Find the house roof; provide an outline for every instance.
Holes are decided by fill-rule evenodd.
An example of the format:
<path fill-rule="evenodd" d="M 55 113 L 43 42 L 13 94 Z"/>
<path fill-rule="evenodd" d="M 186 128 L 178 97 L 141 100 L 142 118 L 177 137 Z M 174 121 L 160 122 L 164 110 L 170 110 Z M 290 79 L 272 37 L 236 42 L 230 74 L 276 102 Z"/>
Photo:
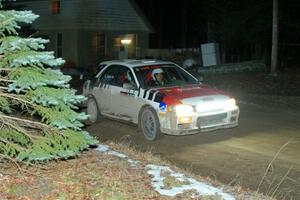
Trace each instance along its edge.
<path fill-rule="evenodd" d="M 111 31 L 134 31 L 153 32 L 153 29 L 146 19 L 141 15 L 139 10 L 137 10 L 135 5 L 129 0 L 60 0 L 60 13 L 56 15 L 52 15 L 50 9 L 50 5 L 48 0 L 28 0 L 20 3 L 26 5 L 25 9 L 30 9 L 35 13 L 40 15 L 40 18 L 32 25 L 36 28 L 41 30 L 60 29 L 98 30 Z"/>

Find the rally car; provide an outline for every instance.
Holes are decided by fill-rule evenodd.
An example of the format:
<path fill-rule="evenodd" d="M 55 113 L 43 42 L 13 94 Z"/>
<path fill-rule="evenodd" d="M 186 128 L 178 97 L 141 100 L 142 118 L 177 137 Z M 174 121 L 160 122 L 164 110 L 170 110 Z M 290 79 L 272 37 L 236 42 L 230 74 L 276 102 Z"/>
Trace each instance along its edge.
<path fill-rule="evenodd" d="M 91 124 L 96 122 L 104 116 L 115 119 L 128 121 L 137 124 L 147 140 L 155 140 L 164 134 L 179 135 L 184 135 L 224 128 L 234 127 L 238 125 L 239 109 L 234 98 L 222 91 L 208 87 L 200 82 L 193 76 L 185 70 L 173 62 L 153 60 L 120 60 L 100 63 L 101 68 L 93 80 L 86 81 L 83 87 L 83 93 L 87 98 L 86 106 L 89 117 L 86 123 Z"/>

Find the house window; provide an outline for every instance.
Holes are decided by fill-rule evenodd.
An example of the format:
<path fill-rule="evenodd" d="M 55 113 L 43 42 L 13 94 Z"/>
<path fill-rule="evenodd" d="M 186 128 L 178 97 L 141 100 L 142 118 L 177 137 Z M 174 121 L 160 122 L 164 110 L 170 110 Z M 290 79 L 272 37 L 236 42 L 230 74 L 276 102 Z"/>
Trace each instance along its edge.
<path fill-rule="evenodd" d="M 57 48 L 57 57 L 62 57 L 62 35 L 63 34 L 59 33 L 57 35 L 57 46 L 56 44 Z"/>
<path fill-rule="evenodd" d="M 51 12 L 53 14 L 59 14 L 60 12 L 60 0 L 50 0 Z"/>

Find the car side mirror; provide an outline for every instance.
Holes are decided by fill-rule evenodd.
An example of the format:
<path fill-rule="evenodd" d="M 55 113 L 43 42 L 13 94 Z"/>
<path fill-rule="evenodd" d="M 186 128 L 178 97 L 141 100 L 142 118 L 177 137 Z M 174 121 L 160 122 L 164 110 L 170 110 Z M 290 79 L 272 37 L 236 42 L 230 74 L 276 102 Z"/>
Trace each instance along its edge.
<path fill-rule="evenodd" d="M 204 80 L 205 79 L 201 76 L 197 77 L 198 81 L 199 82 L 203 82 Z"/>
<path fill-rule="evenodd" d="M 135 89 L 134 85 L 133 85 L 130 83 L 123 83 L 123 88 L 126 89 L 131 90 Z"/>

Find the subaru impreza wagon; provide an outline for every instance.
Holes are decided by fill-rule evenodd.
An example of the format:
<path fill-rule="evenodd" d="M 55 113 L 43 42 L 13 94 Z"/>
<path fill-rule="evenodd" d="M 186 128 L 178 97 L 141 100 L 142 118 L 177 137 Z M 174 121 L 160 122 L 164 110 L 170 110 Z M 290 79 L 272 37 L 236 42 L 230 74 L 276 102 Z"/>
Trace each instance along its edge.
<path fill-rule="evenodd" d="M 210 131 L 223 128 L 230 128 L 238 125 L 239 109 L 234 98 L 225 92 L 210 87 L 200 82 L 193 76 L 185 70 L 173 62 L 153 60 L 120 60 L 100 63 L 101 68 L 93 80 L 89 80 L 84 83 L 83 89 L 83 93 L 87 98 L 86 104 L 87 108 L 86 111 L 89 116 L 87 123 L 90 124 L 97 122 L 103 116 L 115 119 L 131 122 L 138 125 L 147 140 L 155 140 L 164 134 L 179 135 L 193 134 L 205 131 Z"/>

